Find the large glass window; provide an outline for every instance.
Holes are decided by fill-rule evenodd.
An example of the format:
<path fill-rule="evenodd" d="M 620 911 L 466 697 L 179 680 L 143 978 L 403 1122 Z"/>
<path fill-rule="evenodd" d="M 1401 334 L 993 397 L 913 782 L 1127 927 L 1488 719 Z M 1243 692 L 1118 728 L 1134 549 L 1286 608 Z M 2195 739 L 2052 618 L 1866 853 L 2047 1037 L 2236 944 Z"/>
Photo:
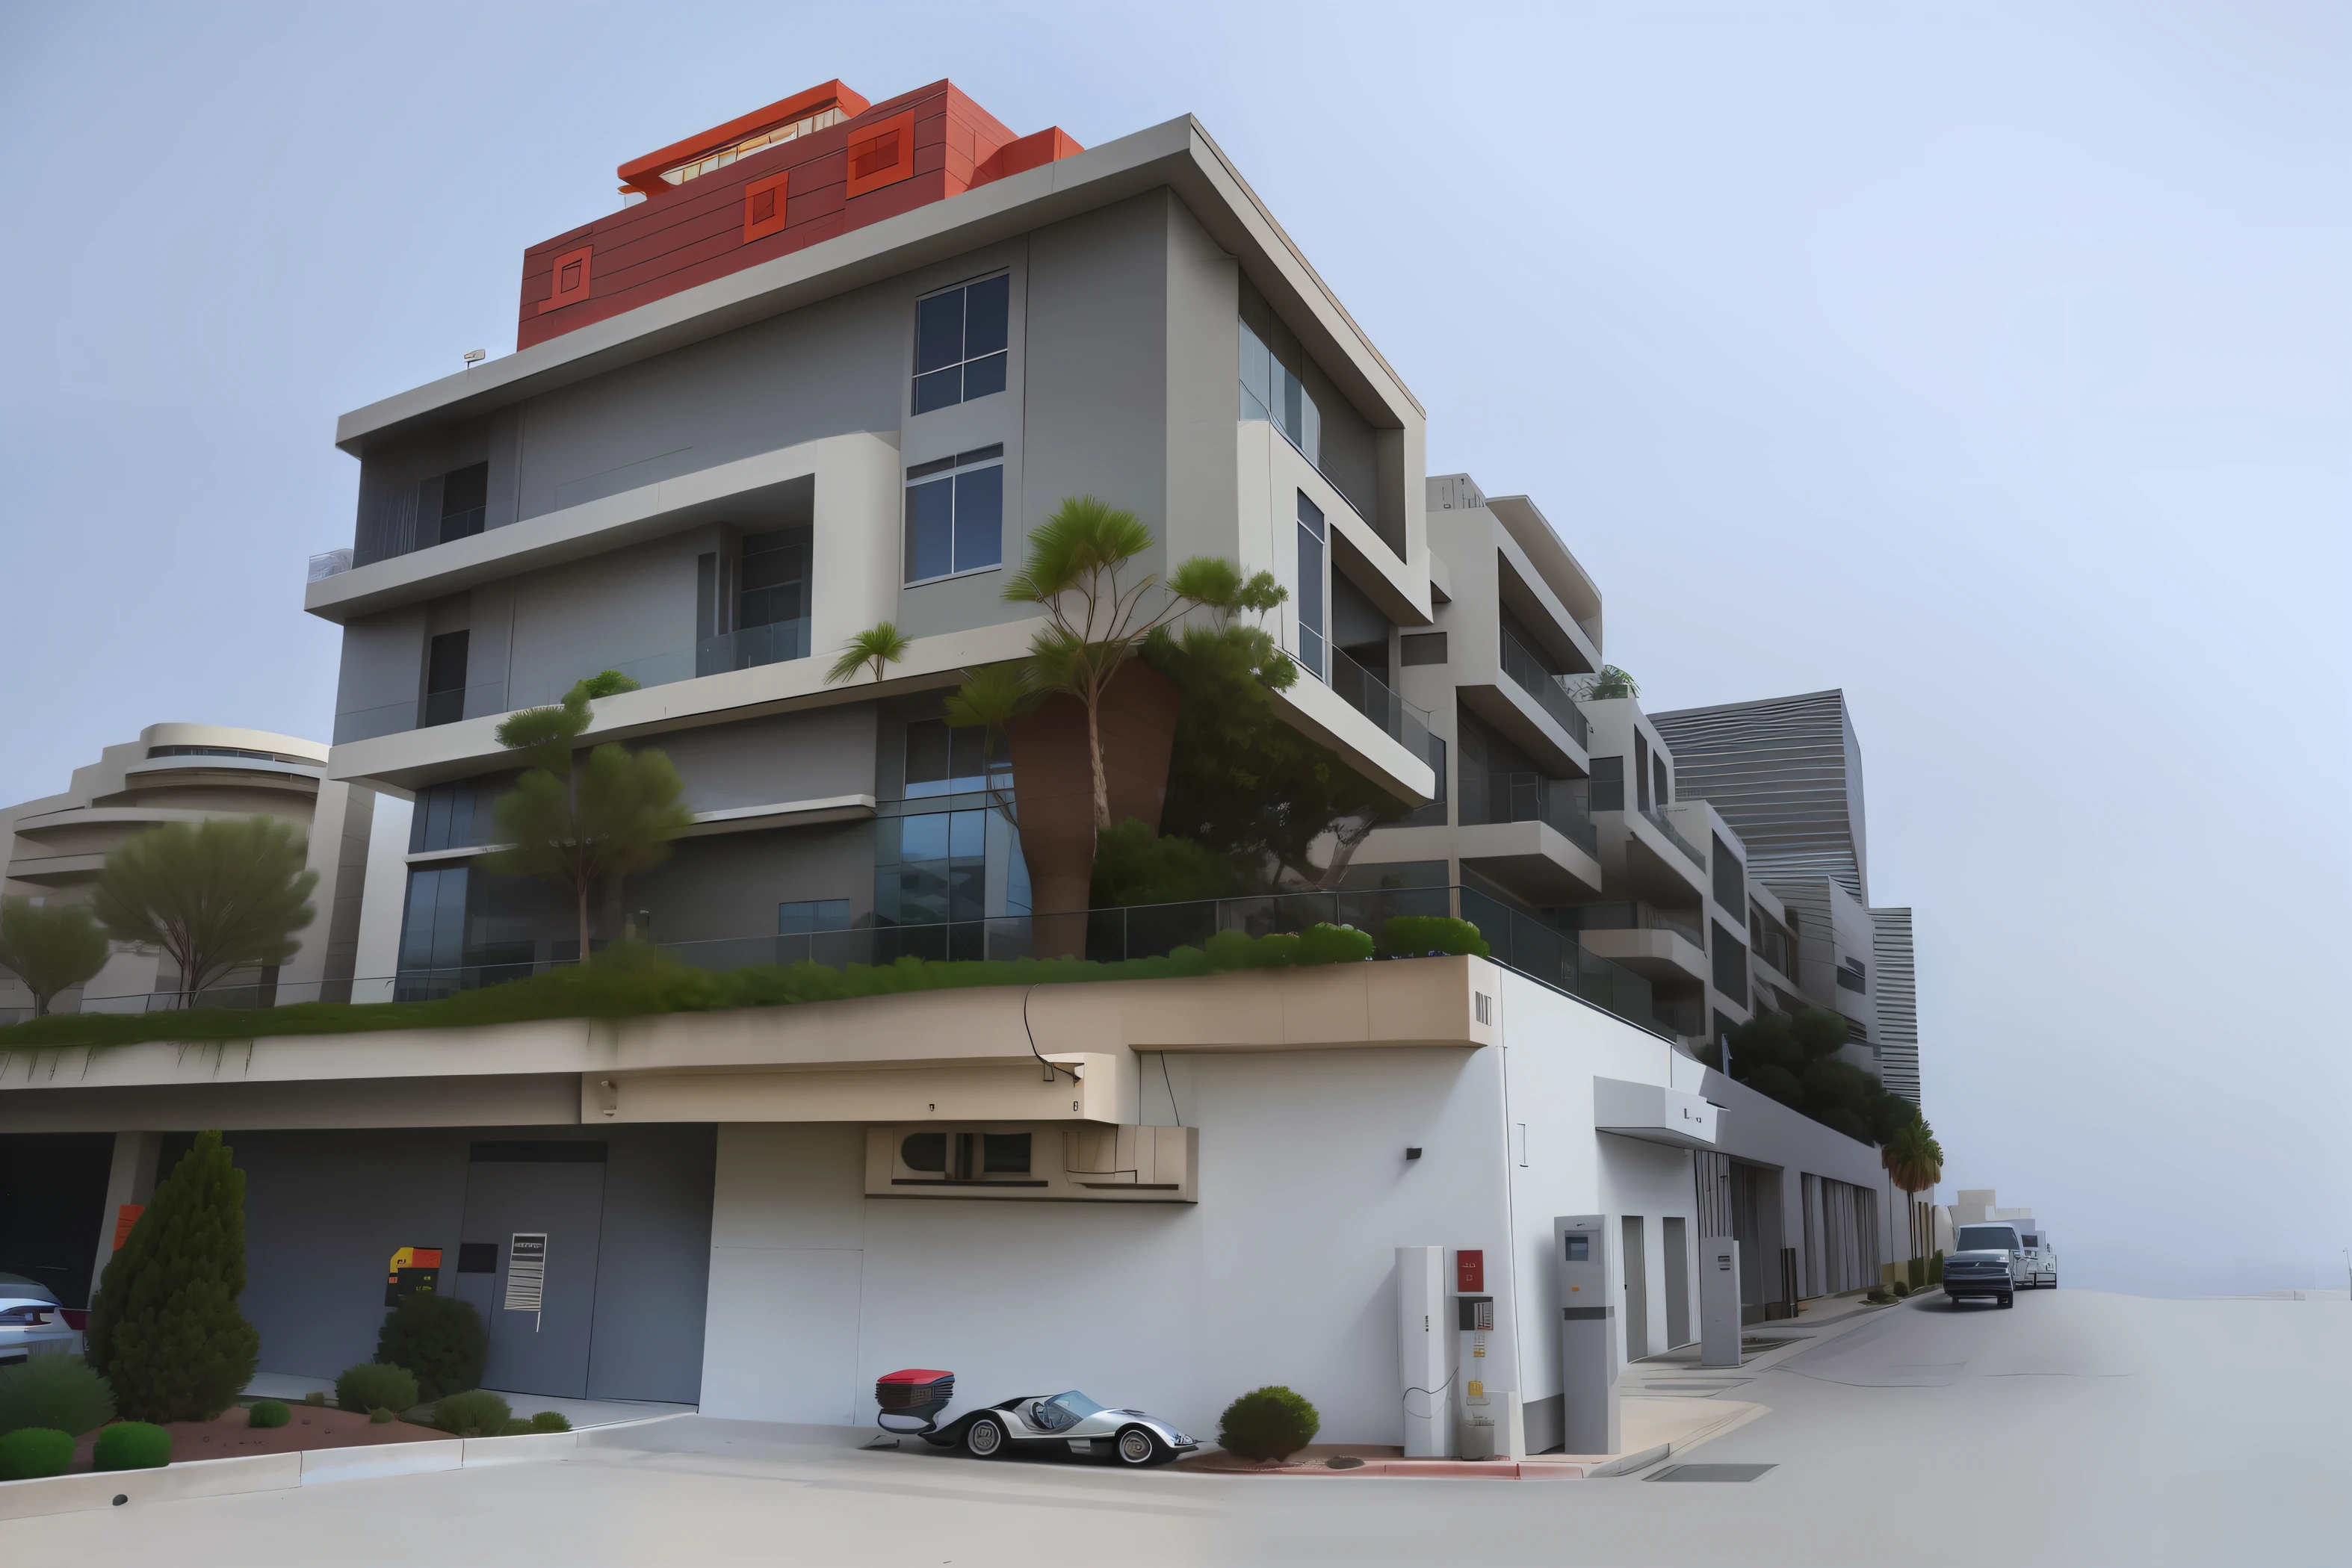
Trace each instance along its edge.
<path fill-rule="evenodd" d="M 488 482 L 488 464 L 485 462 L 443 476 L 438 526 L 437 540 L 444 543 L 481 533 L 485 524 Z"/>
<path fill-rule="evenodd" d="M 906 730 L 905 797 L 912 799 L 974 792 L 992 788 L 1010 789 L 1009 758 L 987 757 L 984 732 L 977 727 L 950 727 L 942 719 L 910 721 Z"/>
<path fill-rule="evenodd" d="M 908 585 L 999 567 L 1003 559 L 1003 444 L 994 444 L 912 466 L 907 471 L 904 580 Z"/>
<path fill-rule="evenodd" d="M 919 414 L 1005 391 L 1009 336 L 1009 275 L 1000 275 L 928 296 L 918 302 L 912 412 Z"/>
<path fill-rule="evenodd" d="M 404 976 L 422 971 L 455 972 L 464 964 L 469 869 L 462 866 L 411 870 L 397 968 Z"/>
<path fill-rule="evenodd" d="M 1321 413 L 1301 377 L 1307 361 L 1294 335 L 1274 316 L 1265 299 L 1244 283 L 1238 324 L 1239 348 L 1240 418 L 1269 421 L 1312 464 L 1321 466 Z"/>
<path fill-rule="evenodd" d="M 778 934 L 788 936 L 849 930 L 851 925 L 850 904 L 846 898 L 780 903 Z"/>
<path fill-rule="evenodd" d="M 1327 628 L 1327 532 L 1325 514 L 1302 492 L 1297 493 L 1297 586 L 1299 663 L 1318 679 L 1328 679 L 1325 649 Z"/>

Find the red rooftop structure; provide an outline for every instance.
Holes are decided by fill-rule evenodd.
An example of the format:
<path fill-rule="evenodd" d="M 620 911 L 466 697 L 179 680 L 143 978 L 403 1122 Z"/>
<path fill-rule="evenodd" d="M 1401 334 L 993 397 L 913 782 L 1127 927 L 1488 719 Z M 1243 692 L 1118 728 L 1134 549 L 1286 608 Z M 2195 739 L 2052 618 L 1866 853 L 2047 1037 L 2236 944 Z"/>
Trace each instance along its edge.
<path fill-rule="evenodd" d="M 876 105 L 835 79 L 619 166 L 623 193 L 642 198 L 618 212 L 528 248 L 523 262 L 517 346 L 524 349 L 692 287 L 1084 150 L 1056 126 L 1020 138 L 945 79 Z"/>

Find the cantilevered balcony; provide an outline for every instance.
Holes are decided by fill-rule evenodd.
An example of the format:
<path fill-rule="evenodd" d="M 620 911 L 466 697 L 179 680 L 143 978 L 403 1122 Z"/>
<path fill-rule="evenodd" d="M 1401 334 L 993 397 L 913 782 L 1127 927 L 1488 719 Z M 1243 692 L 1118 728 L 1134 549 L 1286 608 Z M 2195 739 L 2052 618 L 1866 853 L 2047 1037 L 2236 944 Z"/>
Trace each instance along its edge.
<path fill-rule="evenodd" d="M 1581 926 L 1580 940 L 1586 948 L 1655 982 L 1678 984 L 1705 983 L 1708 977 L 1705 936 L 1693 922 L 1697 916 L 1682 916 L 1639 903 L 1586 905 L 1578 912 Z"/>

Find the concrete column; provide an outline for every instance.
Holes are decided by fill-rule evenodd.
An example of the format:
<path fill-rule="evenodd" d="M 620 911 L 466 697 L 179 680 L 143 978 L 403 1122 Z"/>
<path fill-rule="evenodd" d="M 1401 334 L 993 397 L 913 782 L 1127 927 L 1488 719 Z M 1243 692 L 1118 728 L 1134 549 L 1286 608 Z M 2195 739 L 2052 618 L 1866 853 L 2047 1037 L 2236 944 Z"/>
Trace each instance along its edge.
<path fill-rule="evenodd" d="M 93 1299 L 105 1269 L 113 1256 L 118 1218 L 123 1205 L 146 1205 L 152 1198 L 158 1177 L 162 1134 L 156 1132 L 118 1132 L 115 1138 L 91 1286 Z"/>

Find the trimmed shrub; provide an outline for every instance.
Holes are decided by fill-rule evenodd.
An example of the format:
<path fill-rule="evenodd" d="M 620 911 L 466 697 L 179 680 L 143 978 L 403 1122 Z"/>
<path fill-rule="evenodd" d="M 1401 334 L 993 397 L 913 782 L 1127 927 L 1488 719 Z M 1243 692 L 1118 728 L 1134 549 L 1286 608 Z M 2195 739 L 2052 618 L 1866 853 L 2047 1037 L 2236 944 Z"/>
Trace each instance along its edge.
<path fill-rule="evenodd" d="M 25 1428 L 55 1429 L 77 1435 L 102 1427 L 118 1414 L 107 1381 L 78 1357 L 54 1354 L 33 1356 L 19 1364 L 0 1369 L 0 1434 Z"/>
<path fill-rule="evenodd" d="M 530 1420 L 520 1418 L 510 1418 L 500 1429 L 497 1435 L 501 1436 L 514 1436 L 531 1435 L 535 1429 Z"/>
<path fill-rule="evenodd" d="M 1390 918 L 1383 925 L 1381 936 L 1381 948 L 1395 956 L 1420 956 L 1433 952 L 1491 957 L 1491 948 L 1474 924 L 1450 916 L 1400 915 Z"/>
<path fill-rule="evenodd" d="M 255 1428 L 277 1428 L 288 1426 L 291 1420 L 290 1408 L 281 1401 L 261 1399 L 248 1408 L 248 1427 Z"/>
<path fill-rule="evenodd" d="M 63 1474 L 70 1466 L 74 1456 L 75 1439 L 71 1434 L 52 1428 L 24 1427 L 0 1436 L 0 1480 L 31 1479 Z"/>
<path fill-rule="evenodd" d="M 554 1433 L 568 1432 L 572 1429 L 568 1418 L 560 1412 L 551 1411 L 542 1411 L 535 1414 L 530 1419 L 530 1426 L 534 1431 Z"/>
<path fill-rule="evenodd" d="M 107 1378 L 119 1413 L 141 1422 L 213 1419 L 227 1408 L 252 1378 L 257 1364 L 258 1333 L 238 1311 L 237 1300 L 246 1285 L 244 1177 L 217 1130 L 201 1132 L 106 1267 L 88 1325 L 89 1361 Z"/>
<path fill-rule="evenodd" d="M 1916 1257 L 1908 1260 L 1906 1267 L 1909 1287 L 1915 1291 L 1923 1288 L 1927 1282 L 1927 1264 L 1925 1259 Z"/>
<path fill-rule="evenodd" d="M 329 1404 L 329 1395 L 324 1391 L 314 1390 L 305 1394 L 303 1402 L 307 1406 L 324 1407 Z"/>
<path fill-rule="evenodd" d="M 1927 1265 L 1927 1283 L 1932 1286 L 1940 1286 L 1943 1281 L 1944 1254 L 1938 1249 L 1932 1253 Z"/>
<path fill-rule="evenodd" d="M 1371 936 L 1352 926 L 1318 923 L 1300 935 L 1299 963 L 1312 965 L 1360 962 L 1373 957 L 1376 945 Z"/>
<path fill-rule="evenodd" d="M 1883 1286 L 1874 1286 L 1866 1292 L 1864 1300 L 1871 1304 L 1877 1305 L 1891 1304 L 1895 1298 Z"/>
<path fill-rule="evenodd" d="M 498 1395 L 478 1389 L 447 1396 L 436 1405 L 433 1425 L 448 1435 L 471 1437 L 503 1434 L 513 1415 L 509 1404 Z"/>
<path fill-rule="evenodd" d="M 415 1376 L 417 1393 L 396 1408 L 420 1402 L 433 1403 L 449 1395 L 478 1387 L 488 1360 L 488 1336 L 478 1312 L 471 1303 L 456 1298 L 431 1294 L 412 1294 L 404 1297 L 387 1316 L 380 1333 L 376 1360 L 407 1369 Z"/>
<path fill-rule="evenodd" d="M 398 1412 L 387 1407 L 376 1407 L 368 1412 L 371 1424 L 392 1424 L 399 1419 Z"/>
<path fill-rule="evenodd" d="M 1893 1295 L 1898 1299 L 1906 1299 L 1913 1293 L 1911 1285 L 1905 1280 L 1897 1279 L 1891 1287 Z"/>
<path fill-rule="evenodd" d="M 164 1467 L 170 1463 L 171 1435 L 161 1426 L 140 1421 L 123 1421 L 105 1427 L 100 1431 L 94 1446 L 92 1469 L 100 1471 L 125 1470 Z"/>
<path fill-rule="evenodd" d="M 1311 1403 L 1284 1385 L 1268 1385 L 1241 1396 L 1226 1408 L 1220 1419 L 1218 1443 L 1225 1451 L 1254 1460 L 1279 1460 L 1310 1443 L 1319 1430 L 1319 1416 Z"/>
<path fill-rule="evenodd" d="M 404 1367 L 381 1362 L 353 1365 L 338 1377 L 335 1389 L 337 1408 L 351 1412 L 372 1411 L 379 1407 L 405 1409 L 420 1402 L 418 1380 Z"/>

